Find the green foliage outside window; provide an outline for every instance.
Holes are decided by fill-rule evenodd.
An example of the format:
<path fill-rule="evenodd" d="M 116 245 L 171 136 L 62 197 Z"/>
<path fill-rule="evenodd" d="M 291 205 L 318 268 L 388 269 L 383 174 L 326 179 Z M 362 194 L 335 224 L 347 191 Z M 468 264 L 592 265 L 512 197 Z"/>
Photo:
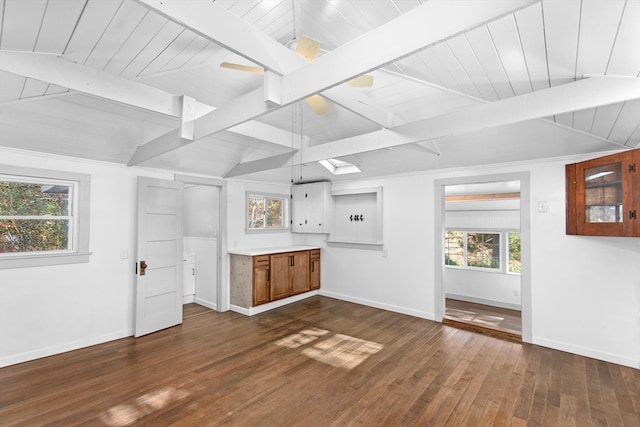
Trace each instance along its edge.
<path fill-rule="evenodd" d="M 509 245 L 509 272 L 517 273 L 521 273 L 521 250 L 520 233 L 508 233 Z"/>
<path fill-rule="evenodd" d="M 501 270 L 501 254 L 507 251 L 508 261 L 507 271 L 511 273 L 521 273 L 521 265 L 520 233 L 515 232 L 499 233 L 484 233 L 446 230 L 445 234 L 444 247 L 444 264 L 449 266 L 483 268 Z M 500 238 L 504 235 L 505 239 Z"/>
<path fill-rule="evenodd" d="M 248 213 L 247 211 L 248 225 L 249 229 L 253 229 L 284 228 L 284 209 L 285 203 L 283 198 L 273 198 L 251 195 L 248 199 Z"/>
<path fill-rule="evenodd" d="M 6 181 L 0 181 L 0 253 L 11 253 L 65 250 L 70 249 L 70 203 L 71 185 L 65 185 Z"/>
<path fill-rule="evenodd" d="M 500 234 L 494 233 L 467 233 L 467 265 L 473 267 L 487 268 L 496 269 L 500 269 Z"/>

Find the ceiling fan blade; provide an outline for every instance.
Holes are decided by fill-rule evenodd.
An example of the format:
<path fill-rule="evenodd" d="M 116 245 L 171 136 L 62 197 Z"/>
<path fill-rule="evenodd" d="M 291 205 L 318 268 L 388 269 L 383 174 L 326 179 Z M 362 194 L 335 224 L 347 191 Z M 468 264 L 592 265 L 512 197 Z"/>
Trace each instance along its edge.
<path fill-rule="evenodd" d="M 317 58 L 320 50 L 320 42 L 316 40 L 306 36 L 301 36 L 297 44 L 295 52 L 299 55 L 310 61 L 311 61 Z"/>
<path fill-rule="evenodd" d="M 313 95 L 305 99 L 305 100 L 309 106 L 313 109 L 316 114 L 321 115 L 326 113 L 329 109 L 329 105 L 322 96 L 318 95 Z"/>
<path fill-rule="evenodd" d="M 243 65 L 242 64 L 238 64 L 226 62 L 221 62 L 220 67 L 226 68 L 243 71 L 247 72 L 251 72 L 260 74 L 264 74 L 264 69 L 260 67 Z"/>
<path fill-rule="evenodd" d="M 347 84 L 353 87 L 372 87 L 373 85 L 374 77 L 371 75 L 363 75 L 348 81 Z"/>

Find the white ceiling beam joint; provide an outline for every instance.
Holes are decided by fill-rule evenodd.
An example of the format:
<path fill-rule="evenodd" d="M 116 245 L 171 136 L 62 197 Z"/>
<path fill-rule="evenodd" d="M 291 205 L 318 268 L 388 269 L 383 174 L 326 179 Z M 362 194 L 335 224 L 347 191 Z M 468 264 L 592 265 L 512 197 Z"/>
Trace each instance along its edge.
<path fill-rule="evenodd" d="M 181 119 L 180 123 L 179 134 L 180 138 L 188 140 L 193 141 L 194 137 L 194 127 L 196 116 L 196 101 L 194 98 L 182 95 L 180 98 L 181 109 Z"/>
<path fill-rule="evenodd" d="M 282 101 L 281 91 L 282 91 L 281 84 L 282 80 L 281 77 L 270 71 L 265 71 L 264 76 L 264 82 L 263 86 L 264 92 L 264 101 L 266 102 L 271 106 L 277 106 L 281 105 Z"/>

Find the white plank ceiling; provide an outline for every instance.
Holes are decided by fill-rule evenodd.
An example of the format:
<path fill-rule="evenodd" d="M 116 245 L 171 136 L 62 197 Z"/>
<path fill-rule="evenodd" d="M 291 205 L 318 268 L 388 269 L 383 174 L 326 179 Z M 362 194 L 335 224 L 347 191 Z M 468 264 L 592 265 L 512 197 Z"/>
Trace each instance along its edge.
<path fill-rule="evenodd" d="M 279 182 L 350 179 L 432 169 L 511 162 L 640 147 L 640 0 L 190 0 L 0 0 L 0 145 L 55 154 L 219 176 L 243 170 L 246 178 Z M 289 49 L 291 42 L 305 35 L 321 42 L 320 58 L 308 64 Z M 361 174 L 333 176 L 315 161 L 334 156 L 361 166 Z M 585 79 L 595 81 L 586 97 L 573 95 L 565 107 L 552 100 Z M 319 116 L 301 99 L 318 91 L 329 104 L 329 112 Z M 342 83 L 362 73 L 374 76 L 373 86 L 355 88 Z M 265 75 L 220 67 L 222 61 L 266 68 Z M 492 115 L 478 119 L 491 125 L 467 126 L 464 110 Z M 177 137 L 182 123 L 195 125 L 195 141 Z M 490 104 L 509 106 L 505 114 L 481 107 Z M 433 123 L 447 121 L 447 129 L 433 131 Z M 281 162 L 263 161 L 277 155 Z M 186 113 L 179 107 L 184 95 Z"/>

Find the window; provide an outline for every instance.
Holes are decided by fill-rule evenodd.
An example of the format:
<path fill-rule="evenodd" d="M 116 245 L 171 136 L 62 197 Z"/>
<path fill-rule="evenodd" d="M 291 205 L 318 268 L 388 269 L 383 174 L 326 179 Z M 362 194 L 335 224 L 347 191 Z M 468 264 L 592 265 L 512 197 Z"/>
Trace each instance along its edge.
<path fill-rule="evenodd" d="M 464 233 L 460 231 L 447 231 L 445 239 L 445 265 L 460 266 L 465 266 L 465 256 Z"/>
<path fill-rule="evenodd" d="M 88 262 L 89 216 L 88 208 L 90 179 L 88 175 L 6 166 L 2 165 L 0 171 L 0 268 L 29 267 L 33 266 Z"/>
<path fill-rule="evenodd" d="M 521 266 L 520 233 L 513 232 L 508 233 L 508 272 L 513 273 L 521 273 Z"/>
<path fill-rule="evenodd" d="M 246 221 L 248 231 L 283 230 L 287 228 L 287 220 L 286 211 L 288 196 L 280 195 L 270 195 L 247 193 L 247 212 Z"/>
<path fill-rule="evenodd" d="M 467 245 L 467 266 L 474 267 L 496 269 L 500 269 L 500 234 L 496 233 L 467 233 L 467 237 L 466 241 Z"/>
<path fill-rule="evenodd" d="M 445 232 L 444 251 L 444 265 L 463 268 L 492 270 L 520 274 L 520 232 L 479 232 L 448 230 Z"/>

